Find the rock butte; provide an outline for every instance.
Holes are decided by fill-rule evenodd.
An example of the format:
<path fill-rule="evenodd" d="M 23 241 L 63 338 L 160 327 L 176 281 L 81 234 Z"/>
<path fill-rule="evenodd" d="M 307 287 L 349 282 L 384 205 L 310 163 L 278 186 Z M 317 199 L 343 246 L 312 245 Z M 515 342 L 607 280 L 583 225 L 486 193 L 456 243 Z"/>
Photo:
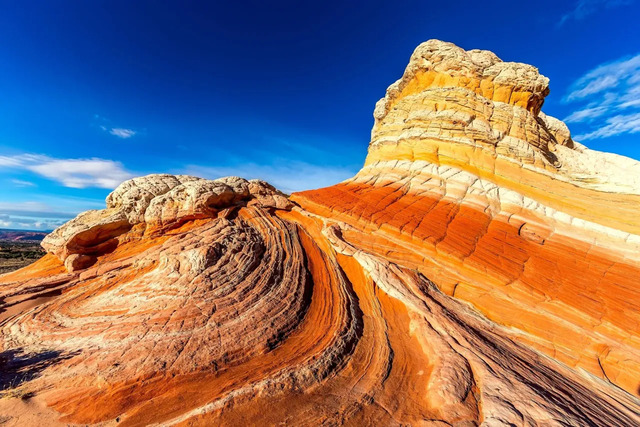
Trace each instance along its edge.
<path fill-rule="evenodd" d="M 549 81 L 530 65 L 503 62 L 491 52 L 464 49 L 433 39 L 417 47 L 402 78 L 392 85 L 374 110 L 375 122 L 365 166 L 355 177 L 332 187 L 297 193 L 288 198 L 264 182 L 229 177 L 211 181 L 188 176 L 152 175 L 124 182 L 107 199 L 107 209 L 83 213 L 48 236 L 42 243 L 49 254 L 29 267 L 0 277 L 1 382 L 11 393 L 0 400 L 0 413 L 9 425 L 72 423 L 113 425 L 266 425 L 284 423 L 299 425 L 640 425 L 640 219 L 640 163 L 620 156 L 592 151 L 573 141 L 565 124 L 541 112 Z"/>

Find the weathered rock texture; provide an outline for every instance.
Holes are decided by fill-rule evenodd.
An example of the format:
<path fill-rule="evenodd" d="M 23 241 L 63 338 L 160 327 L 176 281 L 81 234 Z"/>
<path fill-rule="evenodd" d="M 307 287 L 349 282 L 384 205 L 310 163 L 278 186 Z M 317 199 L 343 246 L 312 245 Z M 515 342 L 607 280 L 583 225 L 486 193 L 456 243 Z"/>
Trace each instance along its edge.
<path fill-rule="evenodd" d="M 540 112 L 549 81 L 529 65 L 502 62 L 491 51 L 466 51 L 446 42 L 428 41 L 417 48 L 406 71 L 376 106 L 374 130 L 365 167 L 352 179 L 332 187 L 285 196 L 264 182 L 227 178 L 211 181 L 187 176 L 153 175 L 125 182 L 108 197 L 106 210 L 87 212 L 50 234 L 42 244 L 51 253 L 28 268 L 0 277 L 1 387 L 33 398 L 0 398 L 0 412 L 11 423 L 58 423 L 145 425 L 320 425 L 638 425 L 640 381 L 640 224 L 636 212 L 640 203 L 640 165 L 629 159 L 592 151 L 573 141 L 565 124 Z"/>

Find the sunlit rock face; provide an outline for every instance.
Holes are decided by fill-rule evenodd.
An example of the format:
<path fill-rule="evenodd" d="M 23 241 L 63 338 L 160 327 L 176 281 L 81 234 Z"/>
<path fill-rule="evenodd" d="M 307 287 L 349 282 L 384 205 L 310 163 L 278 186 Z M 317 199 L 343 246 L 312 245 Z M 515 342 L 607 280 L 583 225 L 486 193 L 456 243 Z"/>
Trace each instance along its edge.
<path fill-rule="evenodd" d="M 573 141 L 565 124 L 540 112 L 549 83 L 533 66 L 503 62 L 490 51 L 466 50 L 434 39 L 417 47 L 403 76 L 376 106 L 374 128 L 365 167 L 353 178 L 332 187 L 285 196 L 265 182 L 232 177 L 210 180 L 187 176 L 153 175 L 126 181 L 107 197 L 106 210 L 86 212 L 53 232 L 43 243 L 49 254 L 31 266 L 0 277 L 0 389 L 8 390 L 0 401 L 0 414 L 13 424 L 192 425 L 638 425 L 640 374 L 640 223 L 638 219 L 640 166 L 630 159 L 592 151 Z"/>
<path fill-rule="evenodd" d="M 292 198 L 310 212 L 347 223 L 350 227 L 345 235 L 362 248 L 419 271 L 435 283 L 441 291 L 471 304 L 489 319 L 518 331 L 518 340 L 574 368 L 585 370 L 637 395 L 640 387 L 640 245 L 638 211 L 640 204 L 640 163 L 627 158 L 590 150 L 572 140 L 567 126 L 539 111 L 548 92 L 548 80 L 529 65 L 503 62 L 489 51 L 466 51 L 450 43 L 432 40 L 417 47 L 402 78 L 390 86 L 385 97 L 376 104 L 374 128 L 365 167 L 352 179 L 329 188 L 301 193 Z"/>

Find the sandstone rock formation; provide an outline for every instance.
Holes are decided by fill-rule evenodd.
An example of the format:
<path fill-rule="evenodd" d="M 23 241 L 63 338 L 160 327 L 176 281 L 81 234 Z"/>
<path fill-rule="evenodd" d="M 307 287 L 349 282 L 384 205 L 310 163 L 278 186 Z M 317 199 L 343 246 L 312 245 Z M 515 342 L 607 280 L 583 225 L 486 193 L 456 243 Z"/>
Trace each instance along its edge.
<path fill-rule="evenodd" d="M 106 210 L 84 212 L 42 241 L 49 254 L 31 266 L 0 277 L 0 386 L 8 395 L 0 400 L 0 414 L 13 425 L 67 423 L 117 425 L 319 425 L 640 425 L 640 223 L 635 214 L 640 201 L 640 163 L 619 156 L 591 151 L 573 140 L 565 124 L 541 112 L 549 81 L 530 65 L 503 62 L 490 51 L 466 50 L 434 39 L 417 47 L 402 78 L 392 85 L 375 109 L 375 123 L 366 164 L 354 178 L 328 188 L 285 196 L 266 183 L 231 177 L 211 181 L 188 176 L 154 175 L 126 181 L 108 196 Z"/>

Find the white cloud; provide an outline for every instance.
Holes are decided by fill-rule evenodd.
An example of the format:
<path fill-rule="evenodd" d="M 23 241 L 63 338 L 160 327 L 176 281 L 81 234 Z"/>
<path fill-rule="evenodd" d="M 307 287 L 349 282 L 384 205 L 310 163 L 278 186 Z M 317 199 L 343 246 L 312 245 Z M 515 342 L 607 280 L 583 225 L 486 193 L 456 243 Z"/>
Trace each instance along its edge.
<path fill-rule="evenodd" d="M 16 217 L 10 216 L 6 219 L 0 219 L 0 228 L 17 229 L 40 231 L 50 231 L 65 223 L 68 220 L 46 219 L 23 217 Z"/>
<path fill-rule="evenodd" d="M 50 206 L 44 203 L 40 202 L 30 201 L 24 202 L 0 202 L 0 213 L 6 213 L 7 211 L 14 212 L 26 212 L 28 213 L 45 211 L 50 209 Z"/>
<path fill-rule="evenodd" d="M 248 163 L 236 166 L 216 167 L 189 166 L 184 173 L 195 175 L 211 179 L 227 176 L 238 176 L 248 179 L 263 179 L 286 193 L 330 186 L 353 176 L 357 171 L 349 168 L 313 165 L 303 162 L 286 160 L 281 163 L 277 163 L 273 165 L 261 165 Z"/>
<path fill-rule="evenodd" d="M 24 155 L 8 156 L 0 156 L 0 167 L 9 168 L 18 168 L 22 166 L 26 162 L 33 160 L 33 156 L 28 154 L 22 154 Z"/>
<path fill-rule="evenodd" d="M 606 75 L 591 79 L 586 79 L 588 83 L 581 85 L 581 89 L 576 89 L 567 96 L 567 100 L 571 101 L 574 100 L 581 99 L 590 95 L 598 93 L 606 89 L 612 88 L 618 86 L 618 78 L 614 75 Z"/>
<path fill-rule="evenodd" d="M 0 202 L 0 215 L 6 215 L 45 218 L 59 218 L 66 219 L 74 217 L 78 212 L 90 209 L 101 209 L 105 207 L 105 202 L 100 200 L 78 198 L 60 197 L 50 197 L 46 196 L 50 199 L 50 203 L 46 203 L 39 201 Z"/>
<path fill-rule="evenodd" d="M 15 186 L 20 187 L 35 187 L 36 185 L 35 183 L 28 181 L 17 179 L 12 179 L 11 181 Z"/>
<path fill-rule="evenodd" d="M 65 222 L 70 218 L 60 218 L 40 217 L 37 212 L 30 213 L 28 212 L 23 212 L 27 215 L 20 215 L 4 213 L 0 213 L 0 228 L 20 229 L 37 230 L 52 230 Z"/>
<path fill-rule="evenodd" d="M 564 99 L 566 103 L 588 102 L 589 103 L 563 119 L 567 122 L 588 124 L 590 129 L 575 136 L 575 140 L 584 140 L 608 137 L 623 134 L 639 132 L 637 122 L 640 112 L 640 54 L 633 56 L 629 56 L 598 66 L 574 82 Z"/>
<path fill-rule="evenodd" d="M 94 158 L 90 159 L 55 159 L 39 164 L 29 166 L 28 169 L 52 180 L 60 182 L 66 187 L 77 188 L 96 187 L 109 189 L 114 188 L 123 181 L 132 177 L 131 173 L 125 171 L 121 163 L 103 159 Z"/>
<path fill-rule="evenodd" d="M 557 25 L 560 26 L 564 25 L 568 20 L 581 20 L 603 8 L 612 8 L 614 7 L 632 4 L 634 0 L 580 0 L 575 3 L 574 8 L 569 12 L 563 15 Z"/>
<path fill-rule="evenodd" d="M 636 87 L 640 82 L 640 54 L 632 57 L 625 57 L 612 62 L 603 64 L 590 71 L 573 83 L 571 87 L 571 91 L 565 98 L 566 101 L 573 101 L 582 99 L 590 95 L 596 94 L 608 89 L 625 86 Z"/>
<path fill-rule="evenodd" d="M 129 138 L 135 135 L 137 132 L 131 129 L 121 128 L 111 128 L 109 131 L 110 134 L 125 139 Z"/>
<path fill-rule="evenodd" d="M 600 106 L 601 107 L 584 108 L 586 109 L 576 111 L 571 114 L 563 120 L 568 123 L 575 122 L 580 122 L 591 119 L 596 118 L 606 113 L 607 109 L 606 107 Z"/>
<path fill-rule="evenodd" d="M 640 112 L 638 113 L 623 115 L 617 115 L 606 120 L 606 124 L 599 128 L 591 132 L 575 136 L 575 140 L 585 140 L 608 137 L 630 132 L 632 134 L 640 132 Z"/>
<path fill-rule="evenodd" d="M 96 125 L 103 131 L 115 136 L 124 139 L 128 139 L 139 133 L 132 129 L 120 127 L 113 127 L 111 124 L 111 120 L 105 117 L 98 114 L 93 114 L 94 121 L 94 125 Z"/>
<path fill-rule="evenodd" d="M 120 162 L 98 158 L 80 159 L 56 159 L 44 155 L 23 154 L 11 156 L 0 156 L 0 167 L 25 170 L 33 172 L 39 175 L 58 182 L 67 187 L 78 188 L 94 187 L 112 189 L 125 180 L 132 178 L 133 174 L 126 170 Z"/>
<path fill-rule="evenodd" d="M 5 228 L 35 230 L 52 230 L 63 224 L 75 216 L 79 212 L 94 208 L 104 208 L 104 201 L 89 199 L 69 197 L 53 197 L 45 196 L 50 199 L 51 204 L 38 201 L 0 202 L 0 228 Z"/>

